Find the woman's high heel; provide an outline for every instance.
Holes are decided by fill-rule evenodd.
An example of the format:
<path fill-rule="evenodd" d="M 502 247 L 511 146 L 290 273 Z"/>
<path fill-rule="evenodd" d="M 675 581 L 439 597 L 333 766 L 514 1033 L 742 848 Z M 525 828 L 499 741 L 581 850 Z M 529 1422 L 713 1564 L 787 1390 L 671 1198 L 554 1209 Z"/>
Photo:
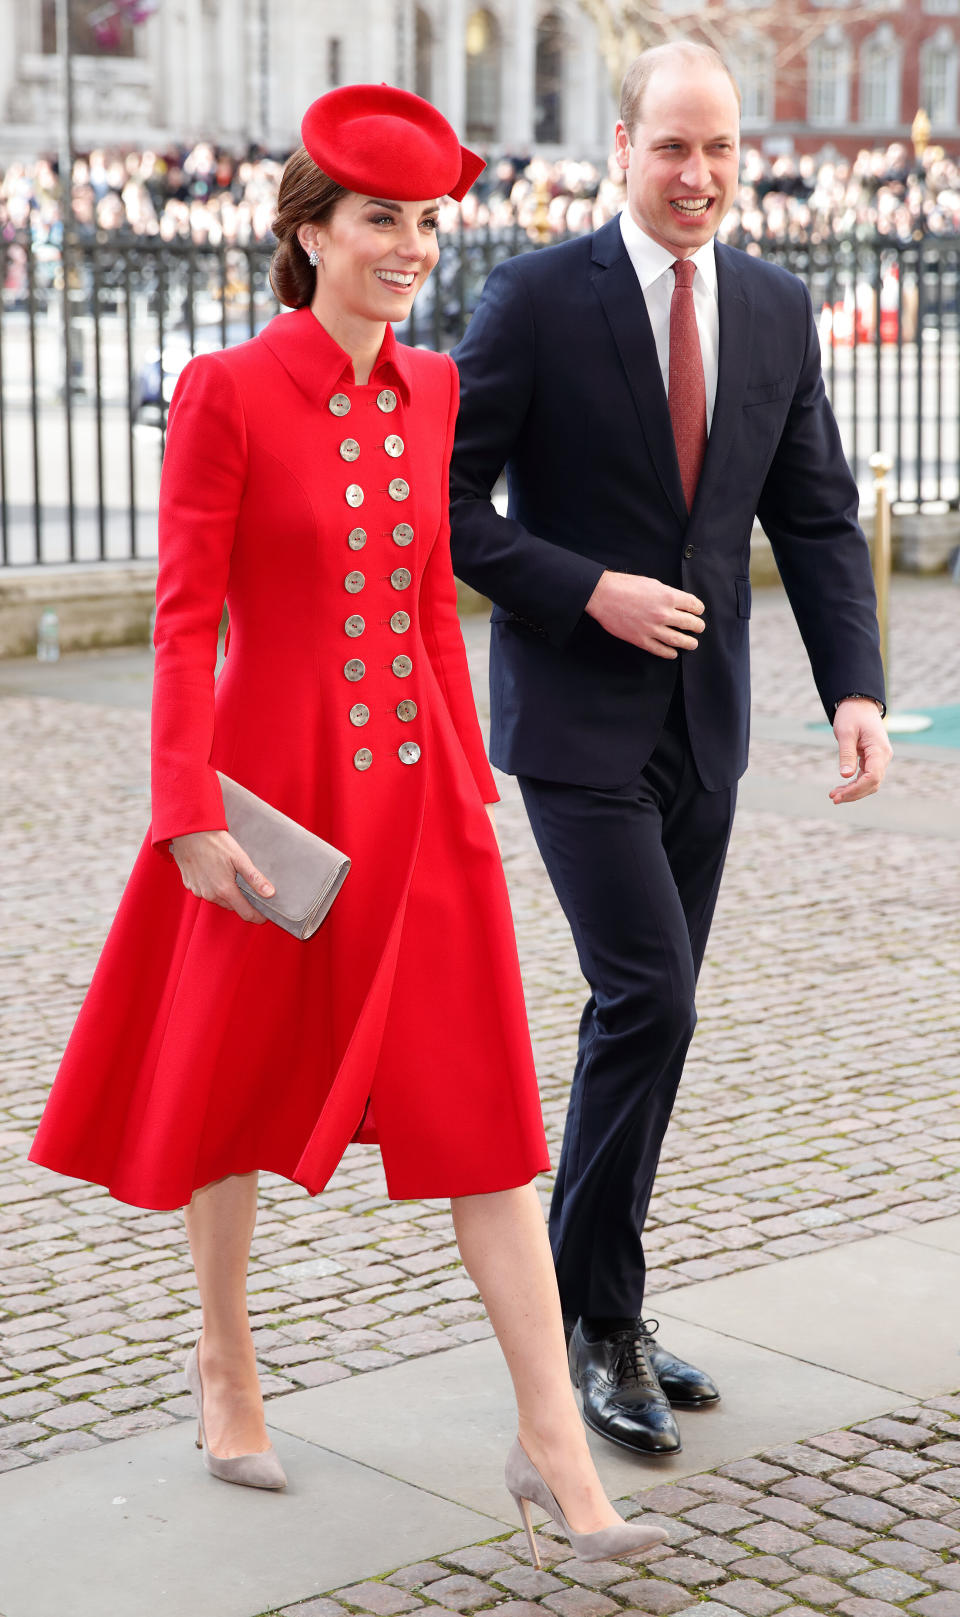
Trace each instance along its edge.
<path fill-rule="evenodd" d="M 505 1478 L 507 1487 L 518 1506 L 535 1568 L 540 1569 L 541 1563 L 530 1514 L 530 1503 L 536 1504 L 545 1511 L 565 1534 L 577 1559 L 584 1561 L 595 1561 L 620 1558 L 635 1554 L 666 1541 L 668 1535 L 662 1528 L 624 1522 L 590 1533 L 578 1533 L 571 1529 L 553 1494 L 519 1442 L 515 1441 L 506 1461 Z"/>
<path fill-rule="evenodd" d="M 206 1440 L 203 1416 L 203 1390 L 199 1367 L 199 1342 L 189 1351 L 185 1365 L 185 1373 L 188 1387 L 196 1402 L 198 1417 L 197 1447 L 202 1449 L 206 1469 L 214 1476 L 229 1483 L 273 1490 L 282 1490 L 287 1486 L 287 1480 L 272 1443 L 267 1451 L 229 1458 L 213 1455 Z"/>

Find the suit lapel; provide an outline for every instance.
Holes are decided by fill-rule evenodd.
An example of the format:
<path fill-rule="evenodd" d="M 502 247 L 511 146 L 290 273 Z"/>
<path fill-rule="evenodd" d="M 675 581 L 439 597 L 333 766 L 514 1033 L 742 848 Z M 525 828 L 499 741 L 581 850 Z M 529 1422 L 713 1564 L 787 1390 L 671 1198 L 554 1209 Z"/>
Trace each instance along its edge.
<path fill-rule="evenodd" d="M 649 454 L 667 498 L 682 522 L 686 522 L 687 516 L 670 417 L 655 344 L 641 287 L 623 242 L 617 218 L 601 228 L 594 236 L 592 282 L 614 339 L 640 421 Z"/>
<path fill-rule="evenodd" d="M 740 417 L 742 398 L 749 370 L 752 325 L 749 306 L 735 252 L 717 243 L 715 250 L 718 284 L 719 318 L 719 345 L 717 393 L 708 444 L 694 504 L 695 511 L 702 497 L 709 498 L 710 477 L 726 464 L 734 433 Z"/>

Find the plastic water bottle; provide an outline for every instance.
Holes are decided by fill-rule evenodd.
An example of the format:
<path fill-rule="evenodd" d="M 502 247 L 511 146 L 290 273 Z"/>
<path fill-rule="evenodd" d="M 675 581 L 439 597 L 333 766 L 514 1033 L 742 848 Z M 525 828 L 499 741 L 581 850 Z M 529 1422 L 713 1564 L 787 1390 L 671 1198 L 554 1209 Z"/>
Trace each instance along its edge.
<path fill-rule="evenodd" d="M 36 657 L 39 662 L 56 662 L 60 657 L 59 626 L 58 615 L 54 609 L 48 608 L 43 611 L 38 624 Z"/>

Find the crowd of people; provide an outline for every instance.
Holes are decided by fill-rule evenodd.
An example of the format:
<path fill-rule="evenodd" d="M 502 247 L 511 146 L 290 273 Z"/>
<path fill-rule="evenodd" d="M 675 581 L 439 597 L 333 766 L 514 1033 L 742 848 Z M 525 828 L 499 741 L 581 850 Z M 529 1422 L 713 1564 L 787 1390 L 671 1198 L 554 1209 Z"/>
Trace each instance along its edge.
<path fill-rule="evenodd" d="M 898 142 L 883 148 L 862 151 L 852 160 L 833 155 L 769 157 L 756 146 L 743 148 L 741 193 L 720 228 L 720 239 L 755 250 L 764 243 L 801 243 L 843 238 L 910 240 L 923 236 L 960 236 L 960 159 L 930 145 L 919 160 L 908 145 Z M 283 160 L 255 149 L 239 159 L 204 141 L 183 152 L 93 150 L 75 161 L 73 176 L 73 223 L 81 240 L 124 233 L 167 241 L 189 239 L 202 246 L 268 244 Z M 494 161 L 462 205 L 448 203 L 440 229 L 527 234 L 541 241 L 594 228 L 620 211 L 624 201 L 623 172 L 611 161 L 604 170 L 591 162 L 507 156 Z M 58 245 L 62 229 L 59 180 L 54 162 L 43 157 L 32 163 L 12 163 L 0 177 L 0 231 L 8 240 L 28 231 L 36 244 Z"/>

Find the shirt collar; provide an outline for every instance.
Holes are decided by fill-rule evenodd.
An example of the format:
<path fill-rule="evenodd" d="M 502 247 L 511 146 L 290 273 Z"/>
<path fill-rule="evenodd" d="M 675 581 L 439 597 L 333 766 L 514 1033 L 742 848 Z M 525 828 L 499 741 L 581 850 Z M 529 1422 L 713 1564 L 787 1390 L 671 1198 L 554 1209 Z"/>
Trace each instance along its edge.
<path fill-rule="evenodd" d="M 259 340 L 265 342 L 302 391 L 315 402 L 324 405 L 338 386 L 355 384 L 353 365 L 349 355 L 336 343 L 308 307 L 293 312 L 276 315 L 261 332 Z M 411 369 L 406 349 L 397 342 L 392 325 L 388 323 L 381 348 L 370 377 L 370 383 L 395 387 L 406 406 L 411 402 Z"/>
<path fill-rule="evenodd" d="M 620 215 L 620 226 L 625 247 L 644 291 L 670 269 L 676 260 L 676 256 L 651 238 L 637 223 L 626 205 Z M 692 255 L 692 259 L 707 288 L 713 296 L 717 297 L 717 274 L 713 237 Z"/>

